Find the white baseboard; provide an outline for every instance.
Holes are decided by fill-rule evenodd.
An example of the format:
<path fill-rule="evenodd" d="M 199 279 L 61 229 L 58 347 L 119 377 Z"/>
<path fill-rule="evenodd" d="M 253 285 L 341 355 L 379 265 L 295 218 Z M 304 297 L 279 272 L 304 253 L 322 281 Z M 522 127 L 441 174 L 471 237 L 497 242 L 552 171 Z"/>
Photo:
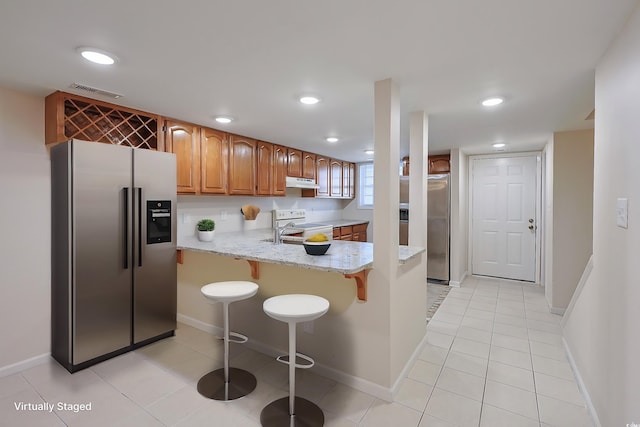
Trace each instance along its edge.
<path fill-rule="evenodd" d="M 467 276 L 467 271 L 465 271 L 459 281 L 455 281 L 451 280 L 449 282 L 449 286 L 459 288 L 461 287 L 461 285 L 464 281 Z"/>
<path fill-rule="evenodd" d="M 412 367 L 419 355 L 425 343 L 425 337 L 414 352 L 391 389 L 359 377 L 340 371 L 317 362 L 311 370 L 318 374 L 383 400 L 391 402 L 402 384 L 402 382 L 408 372 Z M 221 328 L 206 323 L 182 314 L 178 313 L 177 318 L 178 321 L 214 335 L 221 335 L 223 332 Z M 271 357 L 275 357 L 287 353 L 287 350 L 276 348 L 259 341 L 252 337 L 245 345 L 252 350 L 262 353 Z"/>
<path fill-rule="evenodd" d="M 584 398 L 586 403 L 587 409 L 591 417 L 592 425 L 595 427 L 602 427 L 596 410 L 593 404 L 587 389 L 573 357 L 568 345 L 566 341 L 563 336 L 562 341 L 565 352 L 566 355 L 575 377 L 579 388 Z"/>
<path fill-rule="evenodd" d="M 566 308 L 550 307 L 549 308 L 550 313 L 563 316 L 565 314 L 566 310 Z"/>
<path fill-rule="evenodd" d="M 48 361 L 50 357 L 50 353 L 46 353 L 9 365 L 0 368 L 0 378 L 1 378 L 23 371 L 30 368 L 44 363 Z"/>

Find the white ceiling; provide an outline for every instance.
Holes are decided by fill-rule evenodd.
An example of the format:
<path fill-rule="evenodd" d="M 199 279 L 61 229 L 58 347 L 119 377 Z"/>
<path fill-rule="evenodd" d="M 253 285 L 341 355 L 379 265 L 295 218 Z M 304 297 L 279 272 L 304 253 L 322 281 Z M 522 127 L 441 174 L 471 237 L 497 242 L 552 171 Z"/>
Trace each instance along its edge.
<path fill-rule="evenodd" d="M 367 160 L 364 150 L 373 147 L 373 83 L 391 77 L 400 89 L 402 120 L 402 155 L 408 151 L 408 113 L 423 110 L 429 114 L 429 149 L 436 154 L 460 146 L 472 153 L 491 151 L 490 144 L 498 140 L 506 142 L 510 151 L 540 148 L 552 132 L 593 127 L 593 121 L 584 121 L 594 106 L 594 67 L 639 0 L 319 0 L 223 0 L 111 0 L 99 2 L 80 0 L 3 0 L 0 5 L 0 85 L 43 96 L 57 90 L 75 92 L 67 86 L 75 82 L 126 95 L 114 103 L 352 161 Z M 74 49 L 87 45 L 110 51 L 120 58 L 116 66 L 106 67 L 85 62 Z M 309 92 L 320 95 L 322 103 L 311 107 L 296 102 L 296 95 Z M 479 105 L 483 98 L 495 95 L 506 97 L 506 103 L 489 111 Z M 225 127 L 214 122 L 213 115 L 228 114 L 238 119 Z M 331 145 L 323 139 L 333 134 L 342 140 Z"/>

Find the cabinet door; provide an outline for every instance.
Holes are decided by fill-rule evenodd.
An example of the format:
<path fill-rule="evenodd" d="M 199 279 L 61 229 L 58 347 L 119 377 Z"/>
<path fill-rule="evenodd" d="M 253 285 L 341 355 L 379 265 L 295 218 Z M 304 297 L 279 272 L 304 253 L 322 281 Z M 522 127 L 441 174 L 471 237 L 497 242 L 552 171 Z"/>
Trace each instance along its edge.
<path fill-rule="evenodd" d="M 330 186 L 330 197 L 335 197 L 339 198 L 342 197 L 342 193 L 343 179 L 342 177 L 343 173 L 343 166 L 342 162 L 338 160 L 332 159 L 330 165 L 330 173 L 331 177 Z"/>
<path fill-rule="evenodd" d="M 306 178 L 315 179 L 316 177 L 316 155 L 311 153 L 303 152 L 302 167 L 302 177 Z"/>
<path fill-rule="evenodd" d="M 287 148 L 282 146 L 274 145 L 273 148 L 273 170 L 272 174 L 273 180 L 273 189 L 272 194 L 278 196 L 285 196 L 286 194 L 287 159 Z"/>
<path fill-rule="evenodd" d="M 302 177 L 302 151 L 289 148 L 288 151 L 288 170 L 287 175 L 293 177 Z"/>
<path fill-rule="evenodd" d="M 350 163 L 348 162 L 343 162 L 343 168 L 342 166 L 343 171 L 342 174 L 343 174 L 342 197 L 345 198 L 349 198 L 350 196 Z"/>
<path fill-rule="evenodd" d="M 353 230 L 352 226 L 344 226 L 340 228 L 341 240 L 346 240 L 351 241 L 352 239 Z"/>
<path fill-rule="evenodd" d="M 321 156 L 317 156 L 316 160 L 317 170 L 317 183 L 319 187 L 316 192 L 317 197 L 330 197 L 330 186 L 331 182 L 330 167 L 330 159 Z"/>
<path fill-rule="evenodd" d="M 231 135 L 229 141 L 229 194 L 234 195 L 254 195 L 256 191 L 256 141 L 252 139 L 236 135 Z"/>
<path fill-rule="evenodd" d="M 176 154 L 177 194 L 197 194 L 199 190 L 200 162 L 199 161 L 199 148 L 200 130 L 198 126 L 191 124 L 172 121 L 165 121 L 165 137 L 166 151 Z"/>
<path fill-rule="evenodd" d="M 274 157 L 273 152 L 273 145 L 267 142 L 258 141 L 257 144 L 257 184 L 256 195 L 271 195 L 273 187 L 273 172 L 272 174 Z"/>
<path fill-rule="evenodd" d="M 350 163 L 349 166 L 349 195 L 348 197 L 352 199 L 355 198 L 356 194 L 355 185 L 355 179 L 356 167 L 355 163 Z"/>
<path fill-rule="evenodd" d="M 428 161 L 429 164 L 428 173 L 432 174 L 449 173 L 450 171 L 450 155 L 438 155 L 436 156 L 429 156 Z"/>
<path fill-rule="evenodd" d="M 217 130 L 206 128 L 201 128 L 200 148 L 201 168 L 201 185 L 200 192 L 204 194 L 227 194 L 228 190 L 228 164 L 229 160 L 228 153 L 228 142 L 227 135 L 223 132 Z"/>

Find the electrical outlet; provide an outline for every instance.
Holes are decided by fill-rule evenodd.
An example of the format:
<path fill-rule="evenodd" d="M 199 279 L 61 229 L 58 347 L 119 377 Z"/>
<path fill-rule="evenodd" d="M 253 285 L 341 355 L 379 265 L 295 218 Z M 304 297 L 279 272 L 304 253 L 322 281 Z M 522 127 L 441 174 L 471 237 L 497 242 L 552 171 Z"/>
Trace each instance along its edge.
<path fill-rule="evenodd" d="M 307 322 L 303 322 L 303 331 L 308 334 L 313 334 L 314 332 L 314 323 L 313 321 L 309 321 Z"/>
<path fill-rule="evenodd" d="M 182 223 L 185 224 L 189 224 L 191 221 L 191 216 L 192 215 L 184 213 L 182 217 Z"/>
<path fill-rule="evenodd" d="M 222 210 L 221 212 L 220 210 L 220 220 L 224 220 L 223 221 L 227 219 L 227 212 L 226 210 Z"/>

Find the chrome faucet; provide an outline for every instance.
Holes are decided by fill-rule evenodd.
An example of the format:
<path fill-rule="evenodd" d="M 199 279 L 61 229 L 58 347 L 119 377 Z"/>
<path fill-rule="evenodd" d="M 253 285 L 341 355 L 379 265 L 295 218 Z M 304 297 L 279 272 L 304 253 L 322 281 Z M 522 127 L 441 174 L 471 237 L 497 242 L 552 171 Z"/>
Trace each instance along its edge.
<path fill-rule="evenodd" d="M 296 224 L 292 221 L 281 227 L 276 226 L 274 230 L 274 244 L 281 244 L 282 242 L 282 236 L 285 231 L 289 228 L 294 227 Z"/>

